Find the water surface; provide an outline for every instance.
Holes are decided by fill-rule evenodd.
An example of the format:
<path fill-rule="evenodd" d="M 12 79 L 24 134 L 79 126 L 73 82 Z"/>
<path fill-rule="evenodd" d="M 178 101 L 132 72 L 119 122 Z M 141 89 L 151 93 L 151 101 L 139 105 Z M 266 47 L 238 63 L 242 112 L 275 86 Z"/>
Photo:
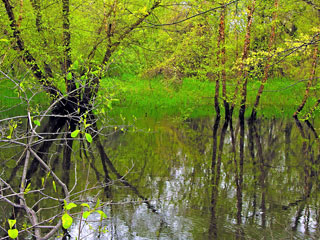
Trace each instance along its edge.
<path fill-rule="evenodd" d="M 235 118 L 232 123 L 220 119 L 210 118 L 179 120 L 169 119 L 155 120 L 146 118 L 138 120 L 135 127 L 118 129 L 112 133 L 107 132 L 103 140 L 103 145 L 119 174 L 125 177 L 127 184 L 120 180 L 113 181 L 109 190 L 94 190 L 80 198 L 83 201 L 94 204 L 97 194 L 104 203 L 103 210 L 109 217 L 101 222 L 98 213 L 91 214 L 86 225 L 83 219 L 79 229 L 79 219 L 75 217 L 75 223 L 69 232 L 75 239 L 80 228 L 83 239 L 176 239 L 318 239 L 320 235 L 319 181 L 320 145 L 318 137 L 319 126 L 315 124 L 282 119 L 260 120 L 250 123 Z M 83 188 L 87 182 L 92 186 L 103 180 L 103 167 L 96 150 L 88 157 L 92 163 L 90 167 L 85 157 L 78 152 L 74 151 L 77 158 L 77 175 L 70 173 L 71 186 L 76 176 L 78 183 L 77 190 Z M 58 160 L 54 166 L 61 176 L 65 173 Z M 110 176 L 116 180 L 116 175 L 110 172 Z M 10 177 L 10 167 L 5 176 Z M 73 201 L 80 201 L 79 197 L 75 197 Z M 73 161 L 71 169 L 76 166 Z"/>

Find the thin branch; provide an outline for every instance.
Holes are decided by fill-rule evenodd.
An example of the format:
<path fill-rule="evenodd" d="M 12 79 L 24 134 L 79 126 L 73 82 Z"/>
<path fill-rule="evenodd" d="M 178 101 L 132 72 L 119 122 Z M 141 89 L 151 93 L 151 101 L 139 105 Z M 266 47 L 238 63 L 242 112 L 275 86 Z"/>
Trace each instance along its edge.
<path fill-rule="evenodd" d="M 240 0 L 235 0 L 233 1 L 232 1 L 223 5 L 216 7 L 210 9 L 196 14 L 181 20 L 174 22 L 170 23 L 158 24 L 153 24 L 149 22 L 148 23 L 155 27 L 167 26 L 174 25 L 187 21 L 191 19 L 199 16 L 216 10 L 221 8 L 225 8 L 230 5 L 239 1 Z"/>

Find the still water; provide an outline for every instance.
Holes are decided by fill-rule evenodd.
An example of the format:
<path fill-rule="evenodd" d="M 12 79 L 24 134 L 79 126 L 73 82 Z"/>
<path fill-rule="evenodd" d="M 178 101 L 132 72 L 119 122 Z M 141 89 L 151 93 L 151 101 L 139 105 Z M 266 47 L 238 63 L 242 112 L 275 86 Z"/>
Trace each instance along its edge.
<path fill-rule="evenodd" d="M 109 203 L 103 208 L 109 219 L 95 224 L 106 228 L 107 232 L 98 234 L 88 228 L 85 232 L 92 235 L 86 239 L 95 239 L 99 236 L 103 239 L 276 239 L 316 239 L 320 237 L 319 226 L 320 222 L 319 193 L 319 151 L 320 143 L 317 137 L 317 126 L 303 123 L 298 123 L 293 120 L 262 120 L 249 124 L 246 120 L 243 125 L 238 119 L 233 120 L 232 127 L 222 119 L 204 118 L 206 119 L 188 120 L 183 123 L 172 120 L 164 120 L 158 121 L 146 120 L 143 127 L 136 130 L 111 135 L 105 140 L 104 145 L 119 172 L 126 174 L 126 178 L 136 189 L 124 185 L 116 181 L 111 189 L 112 197 L 108 199 Z M 142 202 L 141 195 L 148 200 L 148 204 Z M 98 219 L 98 216 L 91 215 L 91 220 Z M 72 229 L 76 235 L 78 225 Z"/>
<path fill-rule="evenodd" d="M 92 213 L 86 221 L 75 218 L 70 234 L 74 240 L 81 229 L 81 239 L 130 239 L 134 240 L 151 239 L 288 239 L 320 239 L 320 194 L 319 173 L 320 159 L 319 124 L 280 119 L 261 120 L 251 123 L 234 119 L 232 124 L 221 119 L 209 118 L 181 120 L 170 119 L 154 120 L 148 118 L 139 120 L 135 127 L 106 133 L 103 144 L 108 155 L 117 170 L 130 184 L 117 180 L 113 181 L 108 191 L 94 191 L 82 197 L 82 201 L 90 203 L 95 201 L 98 193 L 104 205 L 102 209 L 109 217 L 101 222 L 99 213 Z M 94 148 L 90 157 L 92 161 L 90 168 L 86 161 L 77 161 L 77 174 L 79 189 L 88 183 L 94 184 L 103 180 L 103 168 Z M 115 175 L 110 172 L 111 179 L 116 179 Z M 71 174 L 70 179 L 76 178 Z"/>

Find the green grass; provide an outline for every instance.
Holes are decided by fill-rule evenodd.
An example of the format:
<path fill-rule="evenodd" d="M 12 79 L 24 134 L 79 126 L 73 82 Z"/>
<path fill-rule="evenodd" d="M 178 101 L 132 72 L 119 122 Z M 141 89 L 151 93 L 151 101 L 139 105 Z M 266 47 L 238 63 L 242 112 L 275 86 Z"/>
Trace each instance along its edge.
<path fill-rule="evenodd" d="M 102 95 L 108 95 L 112 94 L 112 99 L 119 99 L 113 103 L 112 110 L 108 111 L 108 115 L 116 118 L 121 115 L 127 118 L 139 118 L 147 116 L 154 118 L 161 118 L 165 116 L 177 117 L 181 119 L 192 118 L 214 115 L 214 98 L 215 85 L 213 82 L 201 81 L 191 78 L 186 78 L 178 82 L 172 82 L 166 81 L 160 78 L 150 79 L 144 79 L 131 75 L 123 75 L 122 77 L 114 78 L 105 78 L 101 81 Z M 284 78 L 274 78 L 268 80 L 263 93 L 258 110 L 258 116 L 262 116 L 266 118 L 279 117 L 290 118 L 303 98 L 306 82 L 297 82 Z M 21 102 L 17 97 L 17 93 L 14 90 L 14 85 L 7 81 L 2 81 L 0 91 L 0 110 L 17 105 Z M 246 116 L 249 116 L 260 84 L 258 81 L 248 81 L 247 107 Z M 24 113 L 25 109 L 25 105 L 19 105 L 6 112 L 0 113 L 2 117 L 5 115 L 11 116 Z M 317 97 L 311 97 L 308 101 L 304 109 L 304 113 L 311 108 Z M 231 97 L 234 91 L 235 83 L 229 83 L 227 89 Z M 43 103 L 44 96 L 39 96 L 35 99 L 35 103 Z M 235 109 L 235 115 L 239 109 Z M 222 98 L 219 102 L 222 103 Z M 222 112 L 224 107 L 221 107 Z"/>
<path fill-rule="evenodd" d="M 206 116 L 214 114 L 214 110 L 212 107 L 213 100 L 211 92 L 213 91 L 214 85 L 208 82 L 202 82 L 192 79 L 185 79 L 181 85 L 177 86 L 176 85 L 167 83 L 159 79 L 154 79 L 148 80 L 142 79 L 132 76 L 125 76 L 121 79 L 104 79 L 101 86 L 108 87 L 108 82 L 113 82 L 115 87 L 115 94 L 114 98 L 121 100 L 115 104 L 111 114 L 115 116 L 121 114 L 127 116 L 131 116 L 133 115 L 137 117 L 150 116 L 150 117 L 159 118 L 163 116 L 178 116 L 183 118 L 192 117 Z"/>
<path fill-rule="evenodd" d="M 5 80 L 0 80 L 0 116 L 3 118 L 16 115 L 20 115 L 21 113 L 25 113 L 25 107 L 20 100 L 16 91 L 15 90 L 14 85 L 11 81 Z"/>
<path fill-rule="evenodd" d="M 20 99 L 18 93 L 17 88 L 14 83 L 8 80 L 4 79 L 3 79 L 1 80 L 0 81 L 0 116 L 2 119 L 4 118 L 22 115 L 26 114 L 27 104 L 24 100 Z M 42 92 L 38 92 L 34 95 L 29 91 L 27 94 L 30 101 L 30 106 L 36 108 L 36 105 L 40 105 L 44 107 L 48 104 L 50 100 L 46 100 L 46 95 Z M 31 98 L 30 100 L 31 96 L 33 96 L 32 99 Z"/>
<path fill-rule="evenodd" d="M 125 116 L 131 116 L 133 115 L 137 117 L 150 116 L 157 118 L 164 116 L 174 116 L 181 117 L 182 119 L 190 117 L 192 118 L 211 115 L 215 114 L 214 105 L 214 94 L 215 84 L 212 82 L 202 82 L 188 77 L 178 84 L 168 84 L 165 80 L 157 79 L 146 80 L 134 76 L 126 75 L 119 79 L 104 79 L 102 86 L 106 86 L 112 82 L 115 87 L 115 97 L 121 100 L 114 105 L 111 115 L 115 116 L 121 114 Z M 303 97 L 305 89 L 305 82 L 297 82 L 284 78 L 274 78 L 269 80 L 265 86 L 258 110 L 258 115 L 266 118 L 281 117 L 290 118 L 300 103 Z M 248 85 L 247 106 L 246 116 L 248 117 L 251 113 L 252 108 L 260 83 L 257 81 L 249 81 Z M 316 100 L 316 97 L 311 97 L 308 101 L 304 109 L 305 111 L 310 109 Z M 228 84 L 227 88 L 229 93 L 233 94 L 235 84 Z M 235 109 L 235 114 L 238 110 L 239 109 Z M 222 112 L 224 107 L 221 107 Z"/>

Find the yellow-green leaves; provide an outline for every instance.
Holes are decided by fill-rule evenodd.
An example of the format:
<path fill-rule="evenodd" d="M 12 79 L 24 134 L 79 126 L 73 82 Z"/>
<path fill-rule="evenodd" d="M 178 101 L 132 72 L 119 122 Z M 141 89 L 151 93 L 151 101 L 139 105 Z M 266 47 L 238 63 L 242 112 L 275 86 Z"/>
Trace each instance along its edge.
<path fill-rule="evenodd" d="M 70 228 L 73 222 L 73 218 L 67 213 L 65 213 L 64 215 L 63 213 L 62 220 L 62 225 L 64 229 L 66 229 Z"/>
<path fill-rule="evenodd" d="M 17 123 L 13 121 L 10 121 L 9 126 L 9 136 L 8 134 L 7 139 L 11 139 L 14 131 L 17 127 Z"/>
<path fill-rule="evenodd" d="M 80 132 L 80 130 L 78 129 L 76 130 L 71 133 L 71 137 L 73 138 L 77 137 Z"/>
<path fill-rule="evenodd" d="M 93 139 L 92 138 L 91 134 L 86 132 L 84 133 L 85 135 L 85 137 L 88 142 L 91 143 Z M 74 138 L 76 138 L 81 131 L 81 130 L 78 129 L 76 130 L 71 133 L 71 137 Z"/>
<path fill-rule="evenodd" d="M 66 76 L 67 81 L 68 80 L 72 80 L 73 77 L 71 72 L 69 72 Z"/>
<path fill-rule="evenodd" d="M 87 219 L 90 215 L 91 213 L 95 212 L 99 214 L 101 220 L 107 218 L 107 216 L 104 212 L 100 210 L 95 210 L 102 205 L 100 205 L 100 200 L 98 199 L 95 207 L 92 210 L 90 207 L 87 203 L 82 203 L 81 206 L 84 207 L 88 208 L 88 210 L 83 212 L 82 218 Z"/>
<path fill-rule="evenodd" d="M 3 42 L 8 43 L 10 41 L 7 39 L 0 39 L 0 42 Z"/>
<path fill-rule="evenodd" d="M 71 133 L 71 137 L 73 138 L 77 137 L 79 133 L 85 134 L 84 135 L 85 137 L 88 142 L 91 143 L 93 139 L 92 138 L 91 134 L 86 131 L 87 128 L 91 126 L 91 124 L 87 124 L 87 120 L 86 115 L 85 113 L 84 115 L 80 120 L 80 124 L 81 122 L 83 123 L 83 127 L 81 129 L 77 129 L 75 130 Z"/>
<path fill-rule="evenodd" d="M 18 236 L 18 230 L 16 229 L 9 229 L 8 232 L 9 237 L 13 239 L 17 238 Z"/>
<path fill-rule="evenodd" d="M 72 65 L 72 69 L 77 70 L 78 70 L 79 66 L 79 61 L 78 60 L 74 61 L 74 63 Z"/>
<path fill-rule="evenodd" d="M 92 137 L 89 133 L 85 133 L 86 140 L 90 143 L 92 142 Z"/>
<path fill-rule="evenodd" d="M 90 211 L 85 211 L 84 213 L 83 211 L 83 216 L 81 216 L 85 219 L 87 219 L 91 213 Z"/>
<path fill-rule="evenodd" d="M 33 121 L 35 125 L 40 126 L 41 124 L 39 120 L 35 120 Z"/>
<path fill-rule="evenodd" d="M 82 203 L 81 206 L 83 207 L 87 207 L 88 209 L 88 211 L 84 211 L 82 217 L 85 219 L 87 219 L 91 213 L 93 211 L 90 211 L 90 207 L 89 204 L 85 203 Z"/>
<path fill-rule="evenodd" d="M 90 208 L 89 204 L 85 203 L 82 203 L 81 206 L 83 207 L 87 207 L 89 210 Z"/>
<path fill-rule="evenodd" d="M 11 220 L 13 219 L 8 219 L 9 227 L 11 230 L 16 223 L 16 220 L 15 219 Z"/>
<path fill-rule="evenodd" d="M 29 183 L 25 189 L 24 192 L 26 195 L 31 189 L 31 183 Z"/>
<path fill-rule="evenodd" d="M 13 229 L 14 225 L 16 224 L 16 220 L 8 219 L 9 227 L 10 229 L 8 231 L 8 236 L 12 239 L 14 239 L 18 237 L 18 231 L 17 229 Z"/>
<path fill-rule="evenodd" d="M 107 218 L 107 216 L 104 212 L 100 210 L 96 210 L 96 212 L 100 214 L 100 218 L 103 219 Z"/>
<path fill-rule="evenodd" d="M 55 181 L 52 181 L 53 188 L 56 193 L 57 191 L 56 185 Z"/>
<path fill-rule="evenodd" d="M 62 224 L 63 228 L 67 229 L 70 228 L 73 222 L 73 218 L 66 212 L 65 212 L 62 217 Z M 65 201 L 64 199 L 64 207 L 65 211 L 68 211 L 76 207 L 78 206 L 76 204 L 71 202 L 72 203 L 67 203 L 66 199 Z"/>
<path fill-rule="evenodd" d="M 70 203 L 66 205 L 65 208 L 67 210 L 72 210 L 70 209 L 74 208 L 78 206 L 74 203 Z"/>

